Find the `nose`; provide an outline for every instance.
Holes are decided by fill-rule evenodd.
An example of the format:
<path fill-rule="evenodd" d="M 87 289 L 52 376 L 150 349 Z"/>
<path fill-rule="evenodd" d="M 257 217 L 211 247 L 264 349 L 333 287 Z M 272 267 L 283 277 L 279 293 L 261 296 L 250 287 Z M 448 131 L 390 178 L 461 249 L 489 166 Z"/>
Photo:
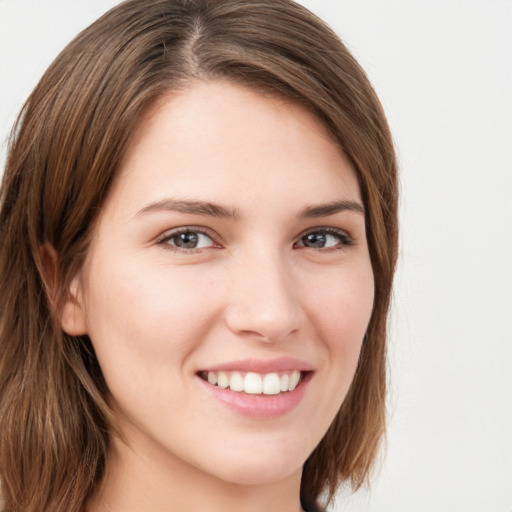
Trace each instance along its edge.
<path fill-rule="evenodd" d="M 239 262 L 232 267 L 230 278 L 228 303 L 225 312 L 225 320 L 229 329 L 239 336 L 250 337 L 267 343 L 284 341 L 297 332 L 300 328 L 304 318 L 298 295 L 297 283 L 293 275 L 293 271 L 282 256 L 276 251 L 259 251 L 254 254 L 240 258 Z"/>

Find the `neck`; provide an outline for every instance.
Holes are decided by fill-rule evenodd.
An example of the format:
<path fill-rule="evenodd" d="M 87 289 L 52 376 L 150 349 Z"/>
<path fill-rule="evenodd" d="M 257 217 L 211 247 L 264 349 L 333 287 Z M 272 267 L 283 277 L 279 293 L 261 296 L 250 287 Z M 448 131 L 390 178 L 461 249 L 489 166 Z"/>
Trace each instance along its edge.
<path fill-rule="evenodd" d="M 87 505 L 87 512 L 170 512 L 174 511 L 199 512 L 206 510 L 210 512 L 275 512 L 298 512 L 302 510 L 300 504 L 300 483 L 302 468 L 290 475 L 278 481 L 255 483 L 244 483 L 228 481 L 207 473 L 169 454 L 164 457 L 158 456 L 154 453 L 137 453 L 117 439 L 113 439 L 111 454 L 103 480 L 97 491 Z"/>

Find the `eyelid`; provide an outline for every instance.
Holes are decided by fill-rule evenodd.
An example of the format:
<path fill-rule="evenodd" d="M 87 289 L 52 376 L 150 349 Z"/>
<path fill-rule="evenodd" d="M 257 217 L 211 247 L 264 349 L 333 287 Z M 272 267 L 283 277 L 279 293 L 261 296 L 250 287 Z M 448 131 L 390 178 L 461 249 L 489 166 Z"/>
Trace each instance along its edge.
<path fill-rule="evenodd" d="M 192 226 L 186 225 L 167 230 L 157 237 L 155 241 L 156 245 L 161 245 L 164 249 L 176 252 L 191 253 L 220 248 L 222 245 L 219 241 L 219 235 L 208 228 L 200 226 Z M 333 247 L 321 248 L 311 248 L 317 251 L 322 251 L 326 252 L 331 251 L 342 250 L 355 244 L 354 238 L 349 234 L 347 230 L 330 226 L 315 226 L 304 231 L 298 236 L 293 247 L 306 248 L 310 248 L 303 245 L 298 245 L 302 238 L 312 233 L 324 233 L 337 237 L 340 243 Z M 198 233 L 207 236 L 212 242 L 212 246 L 193 249 L 182 249 L 166 242 L 170 239 L 183 233 Z"/>
<path fill-rule="evenodd" d="M 353 236 L 351 236 L 347 230 L 330 226 L 315 226 L 317 227 L 310 228 L 301 233 L 298 237 L 294 245 L 295 245 L 300 241 L 306 236 L 312 233 L 324 233 L 332 235 L 336 237 L 340 240 L 340 244 L 334 247 L 320 248 L 314 250 L 327 252 L 328 251 L 342 250 L 348 247 L 355 245 L 355 240 Z M 307 246 L 301 245 L 297 247 L 304 248 L 308 248 Z"/>
<path fill-rule="evenodd" d="M 221 244 L 218 241 L 220 237 L 214 232 L 207 228 L 199 226 L 191 226 L 188 225 L 174 228 L 167 230 L 157 237 L 154 243 L 163 247 L 164 249 L 176 252 L 191 253 L 212 249 L 220 248 Z M 172 245 L 166 242 L 173 237 L 184 233 L 198 233 L 207 236 L 212 242 L 212 246 L 194 249 L 183 249 Z"/>

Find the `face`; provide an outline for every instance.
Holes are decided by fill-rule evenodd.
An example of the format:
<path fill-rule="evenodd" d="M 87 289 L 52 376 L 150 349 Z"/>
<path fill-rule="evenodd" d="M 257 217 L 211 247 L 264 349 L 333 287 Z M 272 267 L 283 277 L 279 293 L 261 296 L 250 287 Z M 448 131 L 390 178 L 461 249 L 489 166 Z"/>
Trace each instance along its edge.
<path fill-rule="evenodd" d="M 366 239 L 364 214 L 357 179 L 351 165 L 316 118 L 298 106 L 223 82 L 208 82 L 160 99 L 136 131 L 100 217 L 85 265 L 73 283 L 72 300 L 64 309 L 63 326 L 70 334 L 89 334 L 110 392 L 109 398 L 132 452 L 160 467 L 173 467 L 233 483 L 266 483 L 296 474 L 325 433 L 341 405 L 351 383 L 373 305 L 373 276 Z"/>

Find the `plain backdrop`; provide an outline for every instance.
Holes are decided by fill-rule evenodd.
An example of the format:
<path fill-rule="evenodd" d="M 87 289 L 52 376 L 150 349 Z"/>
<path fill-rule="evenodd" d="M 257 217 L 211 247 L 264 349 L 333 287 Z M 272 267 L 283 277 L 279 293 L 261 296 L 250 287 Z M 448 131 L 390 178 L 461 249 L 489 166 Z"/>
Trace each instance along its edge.
<path fill-rule="evenodd" d="M 385 107 L 394 134 L 401 165 L 401 255 L 394 300 L 390 346 L 390 376 L 388 445 L 370 491 L 342 492 L 333 510 L 347 512 L 512 512 L 512 140 L 512 0 L 302 0 L 304 4 L 324 19 L 337 31 L 367 71 Z M 50 62 L 73 36 L 118 1 L 114 0 L 0 0 L 0 166 L 4 168 L 6 136 L 18 110 Z"/>

